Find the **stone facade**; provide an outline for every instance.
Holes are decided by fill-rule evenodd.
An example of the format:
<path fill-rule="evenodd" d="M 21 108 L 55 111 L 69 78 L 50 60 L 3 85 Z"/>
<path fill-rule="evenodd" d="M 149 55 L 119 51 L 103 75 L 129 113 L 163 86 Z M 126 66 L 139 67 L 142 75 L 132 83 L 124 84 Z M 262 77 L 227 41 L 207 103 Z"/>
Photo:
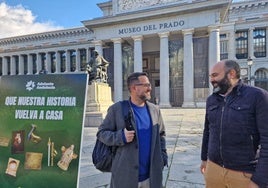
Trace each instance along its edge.
<path fill-rule="evenodd" d="M 114 102 L 128 98 L 128 93 L 125 81 L 128 74 L 134 71 L 146 71 L 152 83 L 152 101 L 163 107 L 179 106 L 186 107 L 203 107 L 207 96 L 211 91 L 208 76 L 208 71 L 218 60 L 227 58 L 237 60 L 242 68 L 242 79 L 250 84 L 259 86 L 268 89 L 268 57 L 267 53 L 268 49 L 267 35 L 268 27 L 268 0 L 251 1 L 229 4 L 229 0 L 164 0 L 158 1 L 136 0 L 113 0 L 97 4 L 103 12 L 103 17 L 83 21 L 84 27 L 0 39 L 0 75 L 38 74 L 45 68 L 49 74 L 60 74 L 84 72 L 86 64 L 90 60 L 92 51 L 96 50 L 110 62 L 108 73 L 108 82 L 112 89 L 112 98 Z M 247 66 L 248 59 L 253 59 L 253 65 Z"/>

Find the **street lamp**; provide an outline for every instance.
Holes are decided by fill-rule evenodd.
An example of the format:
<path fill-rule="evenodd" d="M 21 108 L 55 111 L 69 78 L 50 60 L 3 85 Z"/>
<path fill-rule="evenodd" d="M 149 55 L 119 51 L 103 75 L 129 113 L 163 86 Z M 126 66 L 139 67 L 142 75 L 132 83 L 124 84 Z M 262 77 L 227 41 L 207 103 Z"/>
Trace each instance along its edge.
<path fill-rule="evenodd" d="M 248 84 L 251 85 L 251 66 L 253 65 L 253 61 L 250 57 L 247 59 L 248 71 Z"/>

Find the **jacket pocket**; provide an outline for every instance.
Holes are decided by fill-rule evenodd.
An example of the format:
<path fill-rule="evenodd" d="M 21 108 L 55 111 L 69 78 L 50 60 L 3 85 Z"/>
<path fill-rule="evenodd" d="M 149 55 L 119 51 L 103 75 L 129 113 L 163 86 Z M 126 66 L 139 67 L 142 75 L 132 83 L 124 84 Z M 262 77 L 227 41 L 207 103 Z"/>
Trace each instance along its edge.
<path fill-rule="evenodd" d="M 208 112 L 207 110 L 208 115 L 208 119 L 210 123 L 211 124 L 215 124 L 217 119 L 219 116 L 217 114 L 219 107 L 218 105 L 210 105 L 212 106 L 208 106 Z"/>
<path fill-rule="evenodd" d="M 224 143 L 228 146 L 227 150 L 229 150 L 225 152 L 225 157 L 234 156 L 228 160 L 234 164 L 238 164 L 242 166 L 244 165 L 248 165 L 250 161 L 254 160 L 254 143 L 255 139 L 253 135 L 254 133 L 254 129 L 255 123 L 250 121 L 250 120 L 253 115 L 250 105 L 246 104 L 240 104 L 236 103 L 229 105 L 228 114 L 228 119 L 224 126 L 225 130 L 223 135 L 225 139 L 224 138 Z"/>
<path fill-rule="evenodd" d="M 232 104 L 234 105 L 230 105 L 229 120 L 229 122 L 232 122 L 233 124 L 237 124 L 244 127 L 249 123 L 249 119 L 251 116 L 250 110 L 250 106 L 246 104 Z"/>

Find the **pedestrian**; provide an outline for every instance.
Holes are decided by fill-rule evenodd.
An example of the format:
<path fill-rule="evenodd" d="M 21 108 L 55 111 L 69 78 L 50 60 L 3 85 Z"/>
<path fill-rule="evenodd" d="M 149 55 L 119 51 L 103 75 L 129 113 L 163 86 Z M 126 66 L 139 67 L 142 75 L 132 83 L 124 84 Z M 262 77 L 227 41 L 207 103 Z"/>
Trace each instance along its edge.
<path fill-rule="evenodd" d="M 97 135 L 99 140 L 108 145 L 117 146 L 116 153 L 112 163 L 110 188 L 162 188 L 162 172 L 165 165 L 167 165 L 167 157 L 165 137 L 165 129 L 159 107 L 147 101 L 151 99 L 151 85 L 146 73 L 136 72 L 129 75 L 127 79 L 127 85 L 129 90 L 130 96 L 127 103 L 129 107 L 131 123 L 133 124 L 134 130 L 127 130 L 125 126 L 125 122 L 123 115 L 121 102 L 118 102 L 109 107 L 107 114 L 99 128 Z"/>
<path fill-rule="evenodd" d="M 263 89 L 243 84 L 240 78 L 240 68 L 237 62 L 230 60 L 224 60 L 215 64 L 210 71 L 210 81 L 213 87 L 213 94 L 208 97 L 206 105 L 206 112 L 201 155 L 201 164 L 200 169 L 205 178 L 206 188 L 268 188 L 268 92 Z"/>

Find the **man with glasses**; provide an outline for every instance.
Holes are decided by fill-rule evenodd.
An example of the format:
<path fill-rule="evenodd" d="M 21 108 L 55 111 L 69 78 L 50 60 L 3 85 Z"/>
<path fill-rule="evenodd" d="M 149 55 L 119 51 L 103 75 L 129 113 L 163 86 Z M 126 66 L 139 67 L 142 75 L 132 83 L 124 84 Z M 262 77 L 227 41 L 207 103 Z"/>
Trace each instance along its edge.
<path fill-rule="evenodd" d="M 165 138 L 165 129 L 159 107 L 147 101 L 151 99 L 151 85 L 146 73 L 138 72 L 130 74 L 127 80 L 128 89 L 130 93 L 129 99 L 127 102 L 128 109 L 123 109 L 122 101 L 114 104 L 108 109 L 108 112 L 103 122 L 100 126 L 97 135 L 99 140 L 108 145 L 117 146 L 116 153 L 113 160 L 111 172 L 112 174 L 110 188 L 162 188 L 162 172 L 165 165 L 167 165 L 167 156 Z M 129 110 L 130 122 L 127 123 L 132 124 L 132 129 L 126 127 L 125 119 L 122 110 Z"/>

